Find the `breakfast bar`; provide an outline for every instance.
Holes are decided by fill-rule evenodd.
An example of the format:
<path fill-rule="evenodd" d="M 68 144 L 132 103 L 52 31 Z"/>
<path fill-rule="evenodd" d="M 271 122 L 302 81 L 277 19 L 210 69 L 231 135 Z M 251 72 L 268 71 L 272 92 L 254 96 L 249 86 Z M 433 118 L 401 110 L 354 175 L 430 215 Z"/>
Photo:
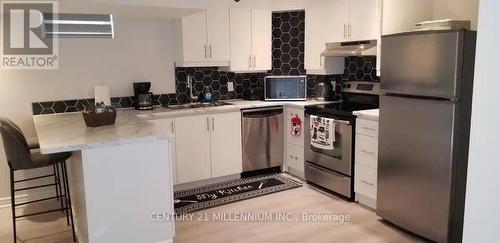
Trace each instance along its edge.
<path fill-rule="evenodd" d="M 119 111 L 115 125 L 93 128 L 87 127 L 81 113 L 71 113 L 33 116 L 42 153 L 71 152 L 72 156 L 67 162 L 68 176 L 76 233 L 79 242 L 172 242 L 174 231 L 174 223 L 170 221 L 161 222 L 151 221 L 151 215 L 159 213 L 166 214 L 173 213 L 173 188 L 170 152 L 171 138 L 157 129 L 153 123 L 137 117 L 135 111 Z"/>

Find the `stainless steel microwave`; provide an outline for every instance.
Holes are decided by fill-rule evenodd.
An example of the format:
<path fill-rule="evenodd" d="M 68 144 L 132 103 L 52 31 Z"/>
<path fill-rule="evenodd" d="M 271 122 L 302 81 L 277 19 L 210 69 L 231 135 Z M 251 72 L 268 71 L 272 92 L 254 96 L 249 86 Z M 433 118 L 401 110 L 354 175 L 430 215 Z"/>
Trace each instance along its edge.
<path fill-rule="evenodd" d="M 264 80 L 264 88 L 265 100 L 272 101 L 276 101 L 291 100 L 293 101 L 306 100 L 307 94 L 307 76 L 267 76 Z"/>

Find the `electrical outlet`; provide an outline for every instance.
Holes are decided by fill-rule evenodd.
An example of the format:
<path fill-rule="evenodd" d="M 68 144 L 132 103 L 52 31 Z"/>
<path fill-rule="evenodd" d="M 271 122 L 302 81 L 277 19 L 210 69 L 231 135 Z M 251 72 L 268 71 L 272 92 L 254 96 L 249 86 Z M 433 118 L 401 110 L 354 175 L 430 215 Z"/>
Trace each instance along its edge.
<path fill-rule="evenodd" d="M 231 82 L 226 83 L 228 84 L 228 91 L 230 92 L 234 91 L 234 84 L 235 83 Z"/>

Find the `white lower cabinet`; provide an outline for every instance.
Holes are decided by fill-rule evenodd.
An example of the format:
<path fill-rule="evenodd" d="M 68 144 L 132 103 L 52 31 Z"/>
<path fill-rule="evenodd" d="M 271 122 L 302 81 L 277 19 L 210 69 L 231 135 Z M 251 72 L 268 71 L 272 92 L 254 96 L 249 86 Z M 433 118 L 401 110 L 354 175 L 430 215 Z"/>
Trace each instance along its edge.
<path fill-rule="evenodd" d="M 371 208 L 376 209 L 377 191 L 377 178 L 378 156 L 378 121 L 366 120 L 358 118 L 356 123 L 355 160 L 355 171 L 354 190 L 356 194 L 356 201 Z"/>
<path fill-rule="evenodd" d="M 378 156 L 378 138 L 359 134 L 356 134 L 355 159 L 357 163 L 371 168 L 377 168 Z"/>
<path fill-rule="evenodd" d="M 152 123 L 154 123 L 156 128 L 162 133 L 168 134 L 174 136 L 175 138 L 175 120 L 172 118 L 168 119 L 151 120 Z M 175 143 L 174 141 L 170 143 L 170 155 L 171 167 L 172 179 L 173 185 L 174 185 L 178 184 L 177 175 L 176 148 Z"/>
<path fill-rule="evenodd" d="M 210 147 L 210 131 L 209 116 L 205 115 L 198 116 L 176 117 L 175 120 L 176 150 L 177 162 L 177 174 L 178 184 L 207 179 L 211 178 Z"/>
<path fill-rule="evenodd" d="M 241 112 L 233 112 L 231 113 L 224 113 L 211 116 L 211 123 L 212 127 L 211 138 L 211 177 L 218 177 L 241 173 L 242 169 L 241 120 Z"/>
<path fill-rule="evenodd" d="M 372 199 L 376 199 L 377 189 L 377 170 L 369 167 L 364 166 L 364 165 L 357 164 L 355 165 L 356 177 L 355 188 L 355 192 L 363 195 L 367 197 Z"/>
<path fill-rule="evenodd" d="M 292 174 L 298 177 L 303 179 L 305 178 L 304 169 L 304 147 L 300 147 L 292 144 L 287 144 L 286 146 L 285 163 L 286 164 L 288 173 Z"/>
<path fill-rule="evenodd" d="M 304 110 L 303 109 L 285 107 L 284 111 L 285 141 L 285 151 L 284 170 L 293 175 L 303 179 L 305 178 L 304 173 L 304 137 L 307 130 L 304 126 Z M 299 136 L 295 136 L 291 134 L 292 118 L 299 118 L 301 122 L 301 128 Z"/>
<path fill-rule="evenodd" d="M 175 118 L 175 126 L 177 166 L 177 184 L 181 184 L 190 182 L 242 173 L 241 132 L 241 112 L 234 112 L 209 115 L 179 117 Z"/>

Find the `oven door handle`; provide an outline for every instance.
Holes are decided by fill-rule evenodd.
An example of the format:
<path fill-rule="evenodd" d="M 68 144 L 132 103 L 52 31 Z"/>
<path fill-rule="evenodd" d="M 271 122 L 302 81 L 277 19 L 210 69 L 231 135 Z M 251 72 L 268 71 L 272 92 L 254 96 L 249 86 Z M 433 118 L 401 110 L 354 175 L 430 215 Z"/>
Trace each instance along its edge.
<path fill-rule="evenodd" d="M 338 120 L 333 118 L 334 123 L 336 123 L 346 125 L 350 125 L 351 123 L 350 121 L 342 120 Z M 306 117 L 306 119 L 310 119 L 310 115 L 312 114 L 307 114 Z"/>
<path fill-rule="evenodd" d="M 334 118 L 334 123 L 337 123 L 346 125 L 350 125 L 350 122 L 349 121 L 339 120 L 335 120 Z"/>
<path fill-rule="evenodd" d="M 337 176 L 344 177 L 346 177 L 346 175 L 344 175 L 335 171 L 327 169 L 324 168 L 316 165 L 309 162 L 307 162 L 306 166 L 310 167 L 312 169 L 325 173 L 333 174 Z"/>

